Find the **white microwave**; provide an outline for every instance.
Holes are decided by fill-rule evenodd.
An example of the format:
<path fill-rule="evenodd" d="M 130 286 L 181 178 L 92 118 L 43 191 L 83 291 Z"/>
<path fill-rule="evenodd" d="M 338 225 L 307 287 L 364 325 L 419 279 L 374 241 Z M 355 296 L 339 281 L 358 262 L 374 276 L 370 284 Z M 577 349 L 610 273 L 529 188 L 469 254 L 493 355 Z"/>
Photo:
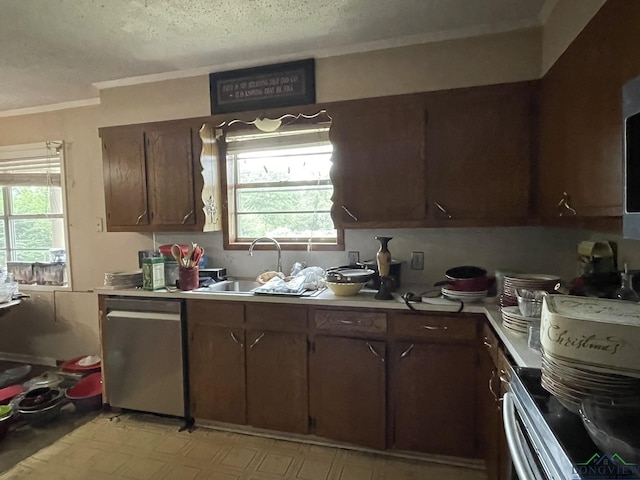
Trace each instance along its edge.
<path fill-rule="evenodd" d="M 623 150 L 624 154 L 624 193 L 623 216 L 623 234 L 624 238 L 640 239 L 640 76 L 623 85 L 623 96 L 622 110 L 623 114 L 624 140 Z"/>

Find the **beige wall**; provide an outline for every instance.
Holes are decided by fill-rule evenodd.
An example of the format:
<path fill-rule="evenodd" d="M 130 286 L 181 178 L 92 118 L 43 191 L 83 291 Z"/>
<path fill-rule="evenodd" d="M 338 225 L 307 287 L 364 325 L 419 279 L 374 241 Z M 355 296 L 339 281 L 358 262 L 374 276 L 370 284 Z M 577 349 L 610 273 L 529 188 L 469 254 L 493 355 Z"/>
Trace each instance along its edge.
<path fill-rule="evenodd" d="M 318 59 L 316 63 L 316 94 L 318 102 L 325 102 L 453 88 L 528 80 L 539 77 L 541 50 L 541 28 L 476 38 L 447 41 Z M 108 126 L 210 115 L 208 75 L 196 77 L 105 89 L 101 90 L 101 126 Z"/>
<path fill-rule="evenodd" d="M 543 29 L 542 44 L 542 64 L 541 75 L 544 75 L 597 12 L 604 4 L 606 0 L 559 0 L 547 20 Z"/>
<path fill-rule="evenodd" d="M 37 292 L 16 311 L 2 318 L 3 323 L 12 325 L 0 338 L 0 352 L 62 359 L 98 351 L 97 297 L 90 290 L 102 284 L 104 271 L 128 270 L 137 267 L 136 250 L 153 247 L 151 236 L 134 234 L 95 232 L 95 219 L 104 217 L 101 149 L 97 127 L 209 115 L 208 76 L 195 77 L 101 90 L 101 105 L 39 114 L 0 118 L 0 146 L 63 138 L 68 144 L 65 154 L 69 228 L 69 256 L 72 262 L 73 292 Z M 536 79 L 541 69 L 542 29 L 531 29 L 520 32 L 318 59 L 316 69 L 318 102 Z M 425 271 L 408 273 L 408 279 L 427 282 L 440 277 L 444 268 L 476 259 L 488 268 L 516 266 L 520 269 L 533 268 L 540 264 L 541 252 L 553 252 L 542 265 L 558 265 L 559 273 L 570 274 L 575 236 L 542 229 L 508 229 L 501 232 L 497 242 L 492 241 L 498 230 L 447 229 L 439 230 L 422 229 L 414 231 L 401 230 L 388 232 L 394 239 L 394 256 L 407 261 L 412 250 L 426 251 Z M 211 263 L 228 267 L 235 275 L 250 275 L 268 261 L 265 255 L 248 258 L 245 252 L 223 251 L 220 234 L 197 235 L 212 254 Z M 362 250 L 363 257 L 374 254 L 373 231 L 353 231 L 346 234 L 347 250 Z M 346 252 L 308 257 L 312 263 L 329 266 L 346 261 Z M 156 243 L 182 239 L 180 235 L 163 235 Z M 287 252 L 288 267 L 297 258 Z M 501 254 L 506 244 L 510 247 L 507 257 Z"/>
<path fill-rule="evenodd" d="M 61 139 L 65 141 L 65 155 L 67 210 L 69 229 L 69 253 L 73 291 L 24 291 L 31 295 L 22 305 L 1 319 L 4 328 L 0 337 L 0 352 L 14 353 L 56 359 L 62 359 L 87 353 L 98 353 L 97 298 L 90 290 L 103 283 L 104 272 L 135 267 L 136 250 L 151 247 L 150 237 L 136 234 L 96 232 L 95 219 L 104 217 L 104 202 L 101 149 L 97 131 L 101 108 L 93 106 L 38 114 L 0 118 L 0 146 Z"/>

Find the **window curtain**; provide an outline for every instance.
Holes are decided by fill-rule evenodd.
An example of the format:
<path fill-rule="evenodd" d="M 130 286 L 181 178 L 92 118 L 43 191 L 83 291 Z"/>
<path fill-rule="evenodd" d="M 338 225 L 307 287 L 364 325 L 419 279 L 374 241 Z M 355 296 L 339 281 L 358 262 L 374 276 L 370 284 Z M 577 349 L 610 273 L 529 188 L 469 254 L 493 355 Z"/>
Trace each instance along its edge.
<path fill-rule="evenodd" d="M 5 147 L 0 147 L 0 185 L 11 186 L 61 186 L 61 168 L 63 145 L 63 141 L 49 141 L 45 142 Z"/>

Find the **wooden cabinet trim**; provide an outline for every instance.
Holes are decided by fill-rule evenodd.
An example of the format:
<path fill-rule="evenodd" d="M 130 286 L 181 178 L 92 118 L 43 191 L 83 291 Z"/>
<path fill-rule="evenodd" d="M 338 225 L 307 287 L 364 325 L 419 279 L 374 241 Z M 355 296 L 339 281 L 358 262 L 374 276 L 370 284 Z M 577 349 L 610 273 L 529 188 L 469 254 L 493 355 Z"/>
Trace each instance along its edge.
<path fill-rule="evenodd" d="M 329 310 L 319 309 L 313 311 L 313 323 L 315 330 L 328 335 L 334 334 L 339 335 L 350 333 L 363 333 L 384 334 L 387 330 L 387 319 L 385 313 L 377 312 L 338 310 Z"/>
<path fill-rule="evenodd" d="M 478 328 L 478 317 L 465 315 L 440 315 L 432 313 L 426 314 L 424 312 L 414 313 L 405 312 L 403 313 L 396 313 L 391 316 L 393 336 L 396 338 L 415 339 L 425 341 L 472 342 L 476 341 Z"/>
<path fill-rule="evenodd" d="M 307 333 L 308 329 L 307 318 L 307 306 L 284 304 L 264 304 L 247 302 L 245 312 L 246 320 L 245 324 L 247 329 L 263 331 L 291 332 Z"/>
<path fill-rule="evenodd" d="M 188 322 L 191 319 L 197 319 L 201 322 L 207 322 L 213 325 L 221 327 L 240 328 L 244 327 L 244 302 L 230 302 L 202 300 L 187 300 L 185 304 Z"/>

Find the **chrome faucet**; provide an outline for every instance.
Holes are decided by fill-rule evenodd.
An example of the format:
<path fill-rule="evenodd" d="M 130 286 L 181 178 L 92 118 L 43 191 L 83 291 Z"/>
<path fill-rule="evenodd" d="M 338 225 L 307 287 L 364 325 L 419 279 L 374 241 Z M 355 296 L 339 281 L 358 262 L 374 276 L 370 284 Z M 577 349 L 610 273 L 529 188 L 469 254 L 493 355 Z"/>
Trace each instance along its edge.
<path fill-rule="evenodd" d="M 282 272 L 281 253 L 281 247 L 279 243 L 274 239 L 270 237 L 259 237 L 253 241 L 250 245 L 249 250 L 249 255 L 252 256 L 253 254 L 253 249 L 255 245 L 261 241 L 267 241 L 272 242 L 275 246 L 277 250 L 277 272 Z"/>

